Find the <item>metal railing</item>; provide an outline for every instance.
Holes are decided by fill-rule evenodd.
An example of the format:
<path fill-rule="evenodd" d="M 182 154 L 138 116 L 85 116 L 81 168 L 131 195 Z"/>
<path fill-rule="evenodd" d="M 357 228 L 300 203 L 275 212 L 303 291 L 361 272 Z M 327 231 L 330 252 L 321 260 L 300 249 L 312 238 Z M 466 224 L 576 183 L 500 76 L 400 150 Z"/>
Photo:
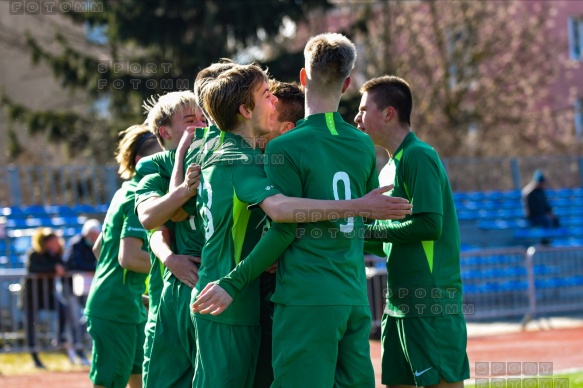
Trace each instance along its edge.
<path fill-rule="evenodd" d="M 468 321 L 522 317 L 524 325 L 537 316 L 552 314 L 576 313 L 583 309 L 583 247 L 554 247 L 534 246 L 527 249 L 521 248 L 494 249 L 465 252 L 461 254 L 461 271 L 463 286 L 463 304 L 462 309 Z M 387 274 L 383 259 L 370 256 L 367 260 L 367 272 L 369 299 L 373 320 L 373 334 L 379 331 L 382 314 L 384 309 L 387 284 Z"/>
<path fill-rule="evenodd" d="M 34 274 L 27 274 L 25 269 L 1 269 L 0 274 L 0 352 L 46 351 L 61 350 L 67 347 L 72 347 L 78 350 L 90 350 L 91 341 L 83 323 L 84 319 L 82 313 L 83 298 L 88 289 L 79 278 L 90 279 L 85 275 L 74 273 L 69 273 L 62 277 L 56 277 L 52 275 Z"/>
<path fill-rule="evenodd" d="M 64 204 L 73 205 L 81 203 L 94 204 L 108 203 L 119 186 L 120 181 L 117 175 L 117 166 L 113 164 L 101 165 L 32 166 L 10 166 L 0 168 L 0 206 L 9 206 L 43 204 Z M 499 191 L 520 190 L 531 178 L 535 169 L 543 169 L 549 179 L 550 187 L 581 187 L 583 182 L 583 157 L 578 155 L 563 155 L 559 156 L 466 158 L 444 158 L 443 162 L 448 174 L 452 189 L 457 192 L 474 191 Z"/>

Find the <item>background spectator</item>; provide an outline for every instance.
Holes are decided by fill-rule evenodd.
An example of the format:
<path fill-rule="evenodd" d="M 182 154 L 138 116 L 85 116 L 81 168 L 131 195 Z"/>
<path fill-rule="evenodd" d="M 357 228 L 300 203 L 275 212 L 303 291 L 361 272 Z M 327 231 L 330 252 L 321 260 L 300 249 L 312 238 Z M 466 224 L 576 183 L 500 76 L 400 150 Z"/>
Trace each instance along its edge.
<path fill-rule="evenodd" d="M 42 277 L 26 277 L 23 293 L 24 298 L 23 305 L 26 312 L 26 336 L 34 363 L 39 368 L 45 368 L 34 348 L 36 344 L 36 332 L 35 328 L 38 318 L 38 311 L 43 310 L 58 311 L 58 321 L 59 343 L 64 343 L 66 339 L 64 335 L 65 331 L 66 306 L 59 302 L 56 297 L 54 280 L 55 276 L 62 276 L 66 273 L 62 261 L 63 245 L 60 238 L 49 228 L 39 228 L 32 237 L 32 250 L 28 253 L 27 269 L 29 274 L 39 274 L 50 275 Z"/>
<path fill-rule="evenodd" d="M 95 219 L 89 219 L 84 224 L 81 233 L 71 238 L 66 252 L 64 256 L 65 265 L 69 272 L 74 272 L 81 276 L 84 282 L 90 282 L 96 269 L 97 260 L 92 250 L 92 248 L 101 232 L 101 223 Z M 74 348 L 77 356 L 83 365 L 90 365 L 84 353 L 83 347 L 83 337 L 86 330 L 86 319 L 83 313 L 86 301 L 87 295 L 84 293 L 80 295 L 73 293 L 72 281 L 65 282 L 64 292 L 68 305 L 68 320 L 70 324 Z M 69 348 L 68 355 L 72 363 L 74 363 L 75 356 Z M 83 289 L 88 290 L 88 288 L 84 285 Z"/>
<path fill-rule="evenodd" d="M 553 212 L 546 195 L 545 190 L 545 184 L 546 180 L 541 170 L 536 170 L 533 175 L 532 181 L 523 188 L 522 193 L 522 197 L 524 202 L 526 217 L 532 227 L 543 227 L 547 228 L 559 226 L 559 219 Z"/>

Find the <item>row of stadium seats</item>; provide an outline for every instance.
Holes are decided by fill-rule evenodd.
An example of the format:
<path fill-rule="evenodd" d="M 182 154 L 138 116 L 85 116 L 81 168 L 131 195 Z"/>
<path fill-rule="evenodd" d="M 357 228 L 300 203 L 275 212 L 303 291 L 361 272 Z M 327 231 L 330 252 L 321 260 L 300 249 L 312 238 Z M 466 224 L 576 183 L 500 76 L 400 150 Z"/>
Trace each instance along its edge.
<path fill-rule="evenodd" d="M 69 238 L 79 233 L 85 221 L 89 218 L 103 219 L 107 210 L 108 205 L 96 205 L 80 204 L 75 206 L 59 205 L 41 205 L 0 207 L 0 268 L 21 268 L 25 266 L 28 252 L 31 246 L 31 236 L 38 227 L 50 227 L 58 231 L 67 244 Z"/>
<path fill-rule="evenodd" d="M 476 201 L 480 201 L 489 200 L 493 201 L 516 200 L 521 200 L 521 190 L 512 190 L 510 191 L 500 191 L 456 192 L 453 194 L 454 200 L 457 203 L 465 200 Z M 547 196 L 549 200 L 560 198 L 579 199 L 583 199 L 583 187 L 577 188 L 567 188 L 553 189 L 549 188 L 545 190 Z"/>
<path fill-rule="evenodd" d="M 0 207 L 0 216 L 4 216 L 8 219 L 31 218 L 71 217 L 81 215 L 102 214 L 106 213 L 108 206 L 107 204 L 94 205 L 86 204 L 79 204 L 74 206 L 62 205 L 41 205 L 19 206 Z"/>

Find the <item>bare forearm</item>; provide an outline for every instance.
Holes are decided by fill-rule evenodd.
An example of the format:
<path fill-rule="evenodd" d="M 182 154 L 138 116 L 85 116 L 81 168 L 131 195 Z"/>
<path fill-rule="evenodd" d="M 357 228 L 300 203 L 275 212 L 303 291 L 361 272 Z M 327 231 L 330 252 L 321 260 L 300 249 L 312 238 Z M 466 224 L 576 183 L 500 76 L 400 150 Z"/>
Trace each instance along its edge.
<path fill-rule="evenodd" d="M 95 256 L 98 261 L 99 259 L 101 249 L 102 237 L 102 233 L 100 233 L 97 239 L 92 248 L 92 251 Z"/>
<path fill-rule="evenodd" d="M 167 228 L 161 228 L 153 233 L 150 239 L 150 248 L 156 257 L 163 263 L 169 256 L 173 254 L 170 245 L 171 237 L 170 239 L 170 234 Z"/>
<path fill-rule="evenodd" d="M 184 160 L 186 153 L 186 151 L 179 149 L 176 153 L 174 166 L 171 177 L 169 187 L 171 191 L 179 187 L 183 183 L 184 179 Z"/>
<path fill-rule="evenodd" d="M 172 218 L 175 214 L 188 200 L 191 196 L 187 188 L 183 186 L 180 186 L 176 189 L 172 190 L 167 194 L 162 197 L 158 197 L 152 198 L 139 204 L 137 210 L 139 220 L 146 229 L 151 230 L 156 229 Z"/>
<path fill-rule="evenodd" d="M 141 239 L 132 237 L 126 237 L 121 239 L 120 244 L 118 259 L 120 266 L 131 271 L 143 273 L 149 273 L 151 266 L 148 253 L 141 249 L 142 241 Z"/>
<path fill-rule="evenodd" d="M 359 200 L 344 201 L 324 200 L 319 200 L 304 198 L 289 197 L 279 194 L 265 199 L 260 205 L 262 209 L 273 221 L 282 223 L 305 222 L 316 222 L 324 220 L 352 217 L 358 214 Z"/>

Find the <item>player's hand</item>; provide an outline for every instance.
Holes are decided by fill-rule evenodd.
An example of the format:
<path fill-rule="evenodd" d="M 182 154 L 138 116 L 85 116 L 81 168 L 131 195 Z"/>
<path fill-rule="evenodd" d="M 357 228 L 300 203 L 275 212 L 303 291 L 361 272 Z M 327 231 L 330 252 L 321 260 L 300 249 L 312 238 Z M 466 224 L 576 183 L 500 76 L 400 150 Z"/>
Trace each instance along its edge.
<path fill-rule="evenodd" d="M 278 266 L 278 262 L 277 261 L 269 267 L 265 272 L 272 274 L 275 274 L 277 271 Z"/>
<path fill-rule="evenodd" d="M 196 127 L 194 126 L 188 126 L 182 135 L 176 152 L 181 155 L 185 155 L 187 152 L 194 139 L 194 136 Z"/>
<path fill-rule="evenodd" d="M 200 258 L 188 255 L 184 255 L 172 254 L 165 259 L 164 264 L 170 271 L 173 274 L 182 282 L 193 289 L 199 279 L 198 274 L 198 266 L 197 264 L 201 262 Z"/>
<path fill-rule="evenodd" d="M 195 196 L 197 192 L 198 187 L 200 183 L 200 179 L 201 169 L 200 165 L 192 164 L 187 169 L 185 178 L 183 184 L 187 189 L 190 196 Z"/>
<path fill-rule="evenodd" d="M 371 219 L 389 219 L 393 220 L 402 219 L 408 215 L 412 214 L 412 206 L 406 198 L 394 197 L 382 194 L 393 188 L 393 185 L 389 185 L 373 190 L 363 197 L 358 200 L 362 201 L 359 205 L 359 215 Z"/>
<path fill-rule="evenodd" d="M 204 314 L 219 315 L 232 303 L 233 299 L 223 288 L 214 283 L 209 283 L 197 297 L 195 302 L 191 305 L 193 314 L 197 312 Z"/>

